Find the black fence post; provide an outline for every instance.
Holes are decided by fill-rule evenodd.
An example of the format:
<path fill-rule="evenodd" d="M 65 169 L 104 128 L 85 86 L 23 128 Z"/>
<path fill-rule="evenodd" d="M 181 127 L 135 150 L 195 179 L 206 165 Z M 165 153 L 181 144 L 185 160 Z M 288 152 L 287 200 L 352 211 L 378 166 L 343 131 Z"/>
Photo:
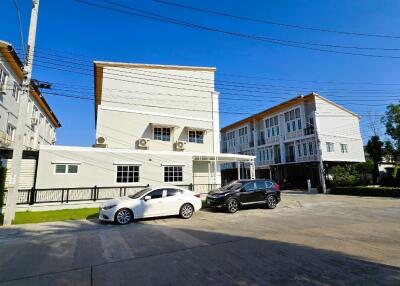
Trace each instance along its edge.
<path fill-rule="evenodd" d="M 194 190 L 193 185 L 193 183 L 190 183 L 189 186 L 189 190 L 193 191 Z"/>
<path fill-rule="evenodd" d="M 36 191 L 34 187 L 32 187 L 30 191 L 30 194 L 29 205 L 33 205 L 35 203 L 36 199 Z"/>
<path fill-rule="evenodd" d="M 119 194 L 120 198 L 122 195 L 122 187 L 120 187 Z"/>
<path fill-rule="evenodd" d="M 124 196 L 126 196 L 126 187 L 124 187 Z"/>
<path fill-rule="evenodd" d="M 97 197 L 97 186 L 95 185 L 93 189 L 93 201 L 96 201 Z"/>
<path fill-rule="evenodd" d="M 64 189 L 62 189 L 61 202 L 62 204 L 64 200 Z"/>
<path fill-rule="evenodd" d="M 67 190 L 66 199 L 66 203 L 70 202 L 69 201 L 69 187 Z"/>

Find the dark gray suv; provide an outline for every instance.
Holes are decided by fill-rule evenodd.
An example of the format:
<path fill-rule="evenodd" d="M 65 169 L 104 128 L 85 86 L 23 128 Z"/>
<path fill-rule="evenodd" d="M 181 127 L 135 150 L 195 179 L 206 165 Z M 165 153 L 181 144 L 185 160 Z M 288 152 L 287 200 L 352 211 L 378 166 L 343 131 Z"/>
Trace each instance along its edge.
<path fill-rule="evenodd" d="M 215 208 L 225 208 L 228 213 L 235 213 L 241 206 L 253 204 L 261 204 L 266 205 L 267 208 L 274 209 L 281 200 L 280 192 L 280 188 L 278 184 L 271 180 L 238 180 L 211 192 L 207 196 L 206 204 L 210 207 Z"/>

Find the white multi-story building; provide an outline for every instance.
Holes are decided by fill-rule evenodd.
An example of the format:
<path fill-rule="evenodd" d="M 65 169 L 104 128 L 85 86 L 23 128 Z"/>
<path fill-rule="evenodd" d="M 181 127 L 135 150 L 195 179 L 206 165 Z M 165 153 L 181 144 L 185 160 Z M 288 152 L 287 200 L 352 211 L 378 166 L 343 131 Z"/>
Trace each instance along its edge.
<path fill-rule="evenodd" d="M 0 41 L 0 149 L 13 149 L 13 145 L 17 123 L 20 103 L 19 98 L 23 74 L 22 69 L 22 64 L 12 46 L 8 43 Z M 35 84 L 32 81 L 30 96 L 28 102 L 26 122 L 24 136 L 24 144 L 25 150 L 38 150 L 40 145 L 51 145 L 56 143 L 56 129 L 62 126 Z"/>
<path fill-rule="evenodd" d="M 95 106 L 96 142 L 93 147 L 41 146 L 36 188 L 45 188 L 101 186 L 121 186 L 173 184 L 220 184 L 220 162 L 246 162 L 254 166 L 254 156 L 220 153 L 218 93 L 214 90 L 214 78 L 215 68 L 137 64 L 108 62 L 94 62 L 95 86 Z"/>
<path fill-rule="evenodd" d="M 222 152 L 256 155 L 256 177 L 263 178 L 271 177 L 278 181 L 285 179 L 295 186 L 304 186 L 309 178 L 316 186 L 319 181 L 319 164 L 321 160 L 325 166 L 341 163 L 361 162 L 365 161 L 360 129 L 360 117 L 356 114 L 341 106 L 315 93 L 304 96 L 299 96 L 227 126 L 221 129 L 222 145 Z M 230 165 L 225 165 L 224 172 L 228 178 L 236 173 L 229 172 Z"/>

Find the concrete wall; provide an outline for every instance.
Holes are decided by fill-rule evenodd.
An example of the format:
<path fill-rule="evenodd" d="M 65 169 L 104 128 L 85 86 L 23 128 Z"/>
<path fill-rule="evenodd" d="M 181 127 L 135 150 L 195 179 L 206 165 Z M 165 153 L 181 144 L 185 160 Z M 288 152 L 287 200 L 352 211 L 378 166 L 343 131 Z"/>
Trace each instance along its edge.
<path fill-rule="evenodd" d="M 102 101 L 98 108 L 96 132 L 96 138 L 104 137 L 108 148 L 138 148 L 137 143 L 140 138 L 150 138 L 149 150 L 174 150 L 174 144 L 177 140 L 182 141 L 188 141 L 188 129 L 206 130 L 203 144 L 187 143 L 184 151 L 201 152 L 219 152 L 219 128 L 218 95 L 214 90 L 214 72 L 212 71 L 161 68 L 105 67 L 103 71 Z M 153 127 L 159 124 L 175 126 L 170 142 L 153 140 Z"/>
<path fill-rule="evenodd" d="M 187 155 L 183 152 L 157 152 L 137 150 L 100 148 L 73 147 L 53 146 L 42 146 L 39 157 L 36 188 L 52 188 L 91 187 L 95 185 L 99 187 L 124 186 L 144 185 L 149 184 L 152 186 L 168 184 L 164 182 L 164 165 L 183 165 L 183 181 L 169 184 L 188 184 L 193 183 L 193 178 L 196 177 L 195 183 L 207 183 L 204 179 L 208 171 L 204 163 L 193 165 L 192 155 Z M 135 164 L 139 165 L 139 182 L 135 183 L 116 183 L 116 164 Z M 55 174 L 55 163 L 78 163 L 78 174 Z"/>
<path fill-rule="evenodd" d="M 363 146 L 360 129 L 360 121 L 358 117 L 327 101 L 316 96 L 316 123 L 318 131 L 318 136 L 321 143 L 322 157 L 323 161 L 330 161 L 363 162 L 365 161 Z M 330 142 L 334 143 L 334 152 L 327 152 L 326 142 Z M 340 143 L 348 145 L 348 153 L 341 153 Z"/>
<path fill-rule="evenodd" d="M 26 148 L 38 149 L 38 144 L 51 144 L 56 137 L 56 131 L 55 127 L 45 113 L 33 98 L 31 95 L 30 98 L 31 102 L 27 109 L 27 118 L 25 128 L 25 140 L 24 144 Z M 19 106 L 19 99 L 18 101 L 12 96 L 13 90 L 14 82 L 18 83 L 19 89 L 21 86 L 21 82 L 13 70 L 0 53 L 0 69 L 3 69 L 8 75 L 6 82 L 6 87 L 5 94 L 0 94 L 0 137 L 4 137 L 6 133 L 8 123 L 16 127 L 18 118 Z M 35 106 L 38 110 L 37 118 L 40 118 L 39 114 L 43 114 L 44 118 L 40 123 L 33 128 L 31 122 L 33 106 Z"/>

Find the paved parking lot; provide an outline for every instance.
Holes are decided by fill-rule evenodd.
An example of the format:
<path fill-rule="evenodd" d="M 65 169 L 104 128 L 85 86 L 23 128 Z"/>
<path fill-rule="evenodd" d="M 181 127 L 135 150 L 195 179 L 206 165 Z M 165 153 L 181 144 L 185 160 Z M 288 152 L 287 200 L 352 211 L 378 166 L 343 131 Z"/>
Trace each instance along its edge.
<path fill-rule="evenodd" d="M 96 221 L 75 221 L 17 226 L 0 229 L 0 285 L 242 285 L 400 285 L 400 200 L 396 199 L 297 194 L 283 194 L 283 202 L 274 210 L 254 208 L 243 210 L 234 215 L 206 210 L 196 213 L 191 220 L 169 218 L 146 220 L 123 226 L 100 224 Z"/>

